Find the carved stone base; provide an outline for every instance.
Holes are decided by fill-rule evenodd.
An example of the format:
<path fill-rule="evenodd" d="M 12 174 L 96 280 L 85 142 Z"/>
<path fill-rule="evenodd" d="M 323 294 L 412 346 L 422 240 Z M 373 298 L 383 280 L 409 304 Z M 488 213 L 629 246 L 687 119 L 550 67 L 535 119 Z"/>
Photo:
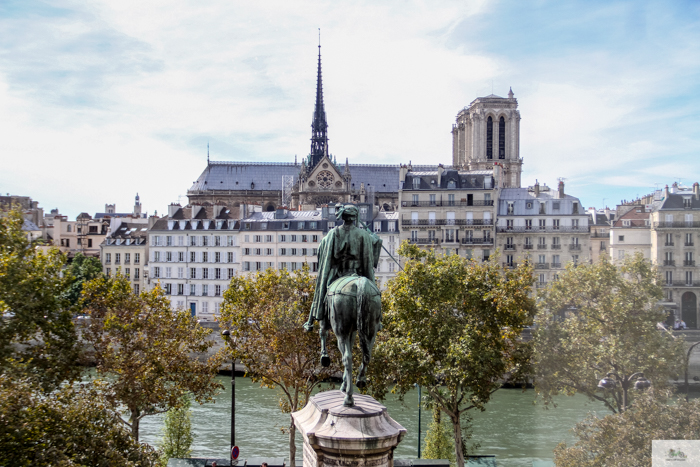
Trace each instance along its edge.
<path fill-rule="evenodd" d="M 343 407 L 344 393 L 335 390 L 320 393 L 313 397 L 303 410 L 291 413 L 296 427 L 303 437 L 303 455 L 304 467 L 348 467 L 352 466 L 373 467 L 393 467 L 393 451 L 406 434 L 406 430 L 389 416 L 385 407 L 369 396 L 354 393 L 355 407 Z"/>

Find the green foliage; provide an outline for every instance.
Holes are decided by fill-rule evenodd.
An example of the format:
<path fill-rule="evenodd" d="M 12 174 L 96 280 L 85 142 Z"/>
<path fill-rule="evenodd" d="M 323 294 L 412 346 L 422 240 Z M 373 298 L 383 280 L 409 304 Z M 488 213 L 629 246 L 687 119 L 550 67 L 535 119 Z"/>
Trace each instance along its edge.
<path fill-rule="evenodd" d="M 667 385 L 670 377 L 679 374 L 683 355 L 683 342 L 667 332 L 658 330 L 656 324 L 666 317 L 656 304 L 663 295 L 656 269 L 639 254 L 627 259 L 619 268 L 604 259 L 596 264 L 582 264 L 577 267 L 569 266 L 564 274 L 541 295 L 537 320 L 538 330 L 534 333 L 535 355 L 535 384 L 538 393 L 548 405 L 553 396 L 560 393 L 571 395 L 580 392 L 592 399 L 602 401 L 614 413 L 625 410 L 622 387 L 618 385 L 616 389 L 602 391 L 597 388 L 598 382 L 609 372 L 614 372 L 622 378 L 627 378 L 637 372 L 642 372 L 652 383 L 652 390 L 661 390 Z M 627 392 L 632 398 L 633 389 Z"/>
<path fill-rule="evenodd" d="M 262 387 L 276 388 L 281 392 L 280 407 L 285 413 L 302 409 L 319 383 L 342 371 L 341 363 L 334 339 L 329 336 L 328 348 L 332 363 L 327 369 L 320 365 L 320 343 L 318 334 L 305 332 L 303 325 L 309 314 L 315 288 L 315 279 L 309 275 L 308 266 L 291 274 L 285 270 L 277 271 L 271 268 L 255 275 L 234 277 L 224 295 L 220 320 L 231 332 L 233 358 L 244 364 L 252 380 L 260 383 Z M 290 459 L 295 459 L 295 448 L 294 444 L 295 428 L 292 422 L 289 427 L 290 445 Z"/>
<path fill-rule="evenodd" d="M 627 411 L 617 414 L 611 414 L 602 418 L 592 415 L 575 426 L 574 431 L 579 440 L 569 448 L 564 442 L 555 449 L 555 464 L 559 467 L 583 467 L 606 466 L 614 467 L 641 466 L 651 466 L 651 450 L 652 440 L 700 440 L 700 400 L 685 401 L 679 400 L 671 404 L 661 398 L 648 393 L 639 396 L 632 407 Z"/>
<path fill-rule="evenodd" d="M 65 271 L 69 278 L 70 284 L 66 292 L 66 298 L 69 302 L 71 306 L 77 305 L 80 299 L 84 283 L 97 277 L 102 274 L 102 266 L 100 262 L 97 258 L 84 256 L 82 253 L 77 253 L 71 262 L 67 267 Z"/>
<path fill-rule="evenodd" d="M 85 327 L 83 335 L 86 341 L 93 346 L 97 372 L 107 377 L 111 395 L 126 407 L 133 436 L 138 440 L 139 422 L 144 416 L 164 412 L 173 407 L 181 406 L 184 394 L 190 393 L 198 403 L 210 402 L 222 386 L 214 379 L 225 355 L 220 352 L 205 361 L 198 361 L 196 354 L 205 354 L 215 343 L 206 339 L 211 330 L 201 327 L 187 311 L 172 311 L 168 299 L 161 288 L 157 287 L 138 296 L 133 293 L 129 281 L 122 276 L 111 278 L 101 276 L 84 284 L 83 303 L 91 318 Z"/>
<path fill-rule="evenodd" d="M 417 382 L 427 390 L 431 403 L 449 417 L 453 427 L 457 466 L 463 467 L 466 448 L 461 420 L 466 411 L 474 409 L 484 410 L 493 392 L 500 388 L 503 380 L 522 381 L 529 368 L 530 346 L 519 338 L 523 328 L 531 323 L 534 315 L 534 302 L 529 296 L 533 281 L 531 267 L 526 264 L 514 269 L 501 269 L 495 261 L 479 263 L 454 255 L 437 255 L 404 243 L 398 253 L 407 258 L 404 270 L 391 281 L 383 295 L 384 329 L 378 336 L 368 379 L 370 392 L 377 398 L 384 398 L 390 388 L 402 398 Z"/>
<path fill-rule="evenodd" d="M 455 451 L 453 438 L 446 428 L 445 424 L 441 419 L 440 410 L 433 410 L 433 420 L 429 425 L 425 440 L 425 446 L 422 453 L 422 457 L 426 459 L 446 459 L 450 460 L 451 464 L 455 464 Z"/>
<path fill-rule="evenodd" d="M 161 456 L 159 462 L 162 467 L 166 466 L 170 458 L 189 458 L 192 451 L 191 446 L 194 440 L 194 436 L 191 430 L 191 402 L 189 397 L 185 396 L 180 406 L 169 409 L 165 416 L 163 430 L 163 437 L 160 446 Z"/>
<path fill-rule="evenodd" d="M 58 250 L 53 249 L 43 252 L 30 242 L 22 231 L 23 218 L 20 212 L 12 211 L 0 219 L 0 316 L 0 371 L 11 371 L 15 374 L 20 371 L 40 382 L 45 390 L 51 390 L 63 381 L 77 378 L 79 371 L 76 365 L 79 355 L 75 331 L 65 294 L 70 280 L 61 276 L 65 260 Z M 23 366 L 13 365 L 17 359 L 29 363 Z"/>
<path fill-rule="evenodd" d="M 49 393 L 37 391 L 37 386 L 29 379 L 15 379 L 5 374 L 0 374 L 0 465 L 21 467 L 39 465 L 68 466 L 154 466 L 157 454 L 147 445 L 141 445 L 133 438 L 125 427 L 115 405 L 111 404 L 104 394 L 104 384 L 99 382 L 64 387 Z"/>

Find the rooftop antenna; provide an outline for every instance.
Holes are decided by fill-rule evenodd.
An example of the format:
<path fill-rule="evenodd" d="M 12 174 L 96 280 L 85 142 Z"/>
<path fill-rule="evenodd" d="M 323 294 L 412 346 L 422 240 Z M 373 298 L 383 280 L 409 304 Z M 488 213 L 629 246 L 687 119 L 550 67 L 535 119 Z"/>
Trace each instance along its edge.
<path fill-rule="evenodd" d="M 210 163 L 209 154 L 209 142 L 208 140 L 207 147 L 207 165 L 211 164 Z"/>

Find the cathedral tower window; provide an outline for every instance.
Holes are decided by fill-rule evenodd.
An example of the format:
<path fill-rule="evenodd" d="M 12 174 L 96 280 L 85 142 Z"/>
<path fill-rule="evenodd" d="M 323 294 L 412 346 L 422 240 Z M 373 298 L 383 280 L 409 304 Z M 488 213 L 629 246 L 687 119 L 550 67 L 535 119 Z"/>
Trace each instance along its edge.
<path fill-rule="evenodd" d="M 493 159 L 493 119 L 489 116 L 487 120 L 487 125 L 486 132 L 487 130 L 486 143 L 486 159 Z"/>
<path fill-rule="evenodd" d="M 499 159 L 505 159 L 505 121 L 504 117 L 500 117 L 499 124 Z"/>

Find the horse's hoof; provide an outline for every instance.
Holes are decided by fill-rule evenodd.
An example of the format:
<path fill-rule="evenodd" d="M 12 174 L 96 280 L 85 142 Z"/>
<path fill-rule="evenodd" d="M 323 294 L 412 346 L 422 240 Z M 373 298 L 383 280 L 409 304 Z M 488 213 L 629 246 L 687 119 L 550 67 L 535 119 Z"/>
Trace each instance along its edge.
<path fill-rule="evenodd" d="M 329 356 L 322 356 L 321 359 L 321 363 L 322 367 L 329 367 L 331 362 Z"/>
<path fill-rule="evenodd" d="M 355 406 L 353 397 L 349 395 L 347 395 L 344 400 L 344 401 L 343 405 L 346 407 L 351 407 Z"/>
<path fill-rule="evenodd" d="M 358 380 L 356 383 L 356 386 L 360 389 L 362 389 L 366 387 L 366 381 L 362 380 Z"/>

